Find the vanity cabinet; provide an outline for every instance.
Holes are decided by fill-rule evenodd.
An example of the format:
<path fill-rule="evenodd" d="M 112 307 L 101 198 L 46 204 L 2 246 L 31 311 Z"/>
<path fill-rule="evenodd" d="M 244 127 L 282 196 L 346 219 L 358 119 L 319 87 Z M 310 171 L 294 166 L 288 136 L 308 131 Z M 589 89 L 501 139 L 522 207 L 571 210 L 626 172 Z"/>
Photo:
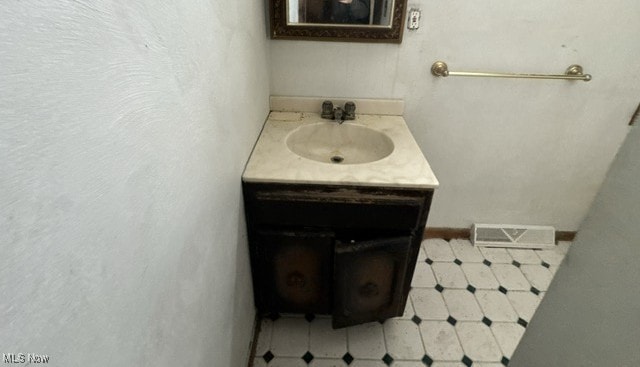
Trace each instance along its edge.
<path fill-rule="evenodd" d="M 332 314 L 334 328 L 401 316 L 404 310 L 434 189 L 413 189 L 380 187 L 242 182 L 248 230 L 255 300 L 258 311 L 263 314 L 280 312 L 296 313 Z"/>

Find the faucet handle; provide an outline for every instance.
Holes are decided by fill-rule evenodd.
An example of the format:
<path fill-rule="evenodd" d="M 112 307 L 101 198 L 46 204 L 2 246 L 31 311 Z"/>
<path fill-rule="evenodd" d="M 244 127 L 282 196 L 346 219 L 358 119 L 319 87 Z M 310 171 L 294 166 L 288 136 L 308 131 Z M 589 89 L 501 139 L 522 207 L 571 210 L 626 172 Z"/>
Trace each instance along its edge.
<path fill-rule="evenodd" d="M 344 119 L 349 120 L 354 120 L 355 118 L 355 111 L 356 107 L 354 102 L 350 101 L 349 101 L 345 103 L 344 108 Z"/>
<path fill-rule="evenodd" d="M 322 104 L 322 109 L 321 116 L 322 118 L 333 119 L 333 104 L 330 100 L 325 100 Z"/>

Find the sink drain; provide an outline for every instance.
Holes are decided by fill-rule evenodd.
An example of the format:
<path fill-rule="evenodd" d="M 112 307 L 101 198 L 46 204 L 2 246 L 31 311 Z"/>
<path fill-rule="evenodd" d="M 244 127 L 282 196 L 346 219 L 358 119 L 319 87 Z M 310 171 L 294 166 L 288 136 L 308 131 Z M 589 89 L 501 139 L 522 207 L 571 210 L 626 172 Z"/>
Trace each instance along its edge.
<path fill-rule="evenodd" d="M 336 155 L 334 157 L 333 155 L 330 159 L 332 163 L 340 163 L 344 161 L 344 158 L 342 156 Z"/>

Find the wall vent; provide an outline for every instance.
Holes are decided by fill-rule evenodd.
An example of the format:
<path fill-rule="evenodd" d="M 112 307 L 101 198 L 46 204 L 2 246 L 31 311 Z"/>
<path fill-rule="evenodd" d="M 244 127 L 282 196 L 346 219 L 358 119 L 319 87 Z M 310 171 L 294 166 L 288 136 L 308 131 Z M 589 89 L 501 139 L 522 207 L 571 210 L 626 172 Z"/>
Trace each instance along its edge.
<path fill-rule="evenodd" d="M 555 228 L 550 226 L 517 225 L 497 224 L 474 224 L 471 228 L 471 241 L 475 246 L 482 247 L 522 248 L 535 249 L 553 248 L 555 245 Z"/>

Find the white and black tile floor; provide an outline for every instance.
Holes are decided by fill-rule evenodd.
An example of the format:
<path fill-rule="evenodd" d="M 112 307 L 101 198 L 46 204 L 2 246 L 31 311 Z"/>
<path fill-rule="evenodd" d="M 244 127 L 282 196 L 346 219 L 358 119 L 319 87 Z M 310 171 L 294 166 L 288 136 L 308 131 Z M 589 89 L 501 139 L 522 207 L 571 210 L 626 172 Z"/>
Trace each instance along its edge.
<path fill-rule="evenodd" d="M 570 246 L 570 242 L 561 242 L 553 250 L 524 250 L 476 248 L 467 240 L 450 240 L 435 239 L 423 241 L 406 310 L 402 317 L 390 319 L 383 323 L 372 323 L 336 330 L 331 329 L 331 319 L 327 316 L 284 315 L 276 318 L 263 320 L 256 347 L 256 355 L 253 361 L 253 367 L 296 367 L 300 366 L 323 367 L 418 367 L 422 366 L 443 367 L 465 366 L 488 367 L 506 366 L 554 275 Z"/>

